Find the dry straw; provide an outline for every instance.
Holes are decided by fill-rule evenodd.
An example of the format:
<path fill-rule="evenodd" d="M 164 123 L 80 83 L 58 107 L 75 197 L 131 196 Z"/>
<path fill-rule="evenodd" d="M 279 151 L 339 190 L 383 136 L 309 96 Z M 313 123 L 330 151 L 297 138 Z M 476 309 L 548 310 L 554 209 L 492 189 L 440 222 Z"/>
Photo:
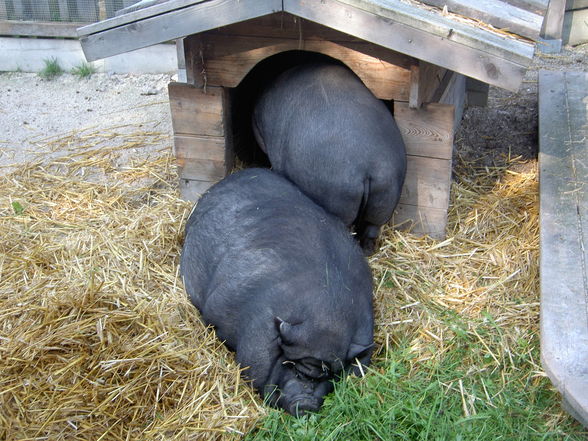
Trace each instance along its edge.
<path fill-rule="evenodd" d="M 76 133 L 38 143 L 44 154 L 54 155 L 51 160 L 22 165 L 0 179 L 0 415 L 0 439 L 103 440 L 138 440 L 231 439 L 249 431 L 266 411 L 250 388 L 241 379 L 233 357 L 199 321 L 197 311 L 187 300 L 177 274 L 183 223 L 192 206 L 178 199 L 174 162 L 169 152 L 143 153 L 141 148 L 161 141 L 159 134 L 136 131 L 123 135 L 116 131 Z M 390 230 L 385 231 L 382 250 L 370 260 L 375 273 L 378 355 L 382 356 L 399 335 L 411 337 L 417 370 L 419 361 L 443 355 L 451 329 L 432 312 L 437 308 L 450 309 L 463 316 L 475 318 L 488 310 L 505 334 L 503 348 L 487 348 L 498 363 L 504 363 L 515 339 L 530 338 L 537 328 L 537 179 L 533 164 L 517 170 L 489 170 L 463 177 L 454 185 L 448 239 L 440 242 Z M 447 386 L 467 396 L 462 383 Z"/>

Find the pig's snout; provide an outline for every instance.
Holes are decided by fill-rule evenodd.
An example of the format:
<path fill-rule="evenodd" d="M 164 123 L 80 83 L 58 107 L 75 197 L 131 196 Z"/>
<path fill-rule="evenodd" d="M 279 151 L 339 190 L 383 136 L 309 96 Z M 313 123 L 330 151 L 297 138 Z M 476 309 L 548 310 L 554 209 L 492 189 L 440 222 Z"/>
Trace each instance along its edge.
<path fill-rule="evenodd" d="M 308 412 L 318 412 L 322 404 L 322 399 L 317 399 L 311 396 L 305 396 L 303 397 L 298 397 L 293 400 L 287 409 L 290 414 L 297 417 L 302 417 Z"/>

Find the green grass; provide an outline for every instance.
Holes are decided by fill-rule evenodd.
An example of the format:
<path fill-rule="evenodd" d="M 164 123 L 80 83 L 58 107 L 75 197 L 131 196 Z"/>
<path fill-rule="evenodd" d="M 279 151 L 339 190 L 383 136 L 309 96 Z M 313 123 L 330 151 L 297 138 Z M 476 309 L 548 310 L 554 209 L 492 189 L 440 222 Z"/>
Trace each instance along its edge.
<path fill-rule="evenodd" d="M 80 77 L 81 78 L 85 78 L 89 77 L 96 72 L 96 68 L 93 66 L 85 62 L 82 62 L 82 63 L 75 67 L 71 70 L 71 73 Z"/>
<path fill-rule="evenodd" d="M 44 59 L 45 67 L 39 72 L 39 76 L 45 79 L 50 80 L 60 75 L 64 72 L 56 58 Z"/>
<path fill-rule="evenodd" d="M 329 441 L 334 440 L 374 441 L 379 440 L 434 441 L 457 440 L 463 441 L 528 440 L 586 440 L 586 432 L 569 417 L 562 417 L 557 396 L 543 375 L 528 375 L 538 356 L 538 338 L 532 342 L 533 347 L 529 348 L 526 341 L 521 343 L 515 363 L 516 367 L 497 365 L 480 343 L 467 333 L 456 333 L 449 343 L 450 349 L 439 359 L 415 363 L 408 342 L 402 343 L 375 363 L 364 378 L 350 377 L 336 384 L 334 393 L 328 396 L 319 415 L 298 419 L 274 409 L 246 439 L 250 441 L 271 440 Z M 501 335 L 495 332 L 493 322 L 479 323 L 477 333 L 489 339 L 489 344 L 500 344 Z"/>

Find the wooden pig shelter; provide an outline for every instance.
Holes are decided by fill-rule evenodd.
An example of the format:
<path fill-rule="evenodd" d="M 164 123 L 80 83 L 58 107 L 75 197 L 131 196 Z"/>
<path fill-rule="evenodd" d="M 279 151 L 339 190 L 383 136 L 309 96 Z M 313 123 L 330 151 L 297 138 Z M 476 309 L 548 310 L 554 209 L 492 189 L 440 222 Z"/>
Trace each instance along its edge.
<path fill-rule="evenodd" d="M 274 73 L 310 54 L 321 54 L 338 60 L 351 68 L 375 95 L 386 102 L 402 132 L 408 155 L 407 179 L 393 222 L 436 237 L 444 237 L 448 209 L 454 132 L 463 110 L 466 83 L 472 100 L 483 99 L 489 84 L 512 90 L 518 88 L 534 53 L 533 39 L 538 37 L 548 0 L 485 1 L 478 7 L 469 6 L 467 1 L 450 2 L 451 10 L 436 7 L 437 1 L 418 2 L 408 0 L 150 0 L 123 10 L 122 15 L 78 29 L 85 55 L 89 61 L 176 39 L 183 81 L 169 84 L 175 154 L 179 168 L 181 196 L 192 201 L 233 169 L 235 152 L 245 151 L 253 141 L 248 131 L 250 108 L 243 104 L 251 99 L 251 91 L 263 87 Z"/>

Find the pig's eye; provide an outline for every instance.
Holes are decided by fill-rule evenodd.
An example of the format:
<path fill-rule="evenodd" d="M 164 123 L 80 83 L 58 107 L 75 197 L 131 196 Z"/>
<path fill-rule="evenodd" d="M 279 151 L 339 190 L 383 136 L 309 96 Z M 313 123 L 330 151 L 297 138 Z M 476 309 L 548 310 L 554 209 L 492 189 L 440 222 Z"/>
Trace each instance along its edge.
<path fill-rule="evenodd" d="M 311 358 L 305 358 L 297 361 L 294 367 L 297 371 L 304 375 L 313 379 L 321 380 L 326 378 L 330 376 L 331 374 L 329 366 L 323 361 Z"/>

